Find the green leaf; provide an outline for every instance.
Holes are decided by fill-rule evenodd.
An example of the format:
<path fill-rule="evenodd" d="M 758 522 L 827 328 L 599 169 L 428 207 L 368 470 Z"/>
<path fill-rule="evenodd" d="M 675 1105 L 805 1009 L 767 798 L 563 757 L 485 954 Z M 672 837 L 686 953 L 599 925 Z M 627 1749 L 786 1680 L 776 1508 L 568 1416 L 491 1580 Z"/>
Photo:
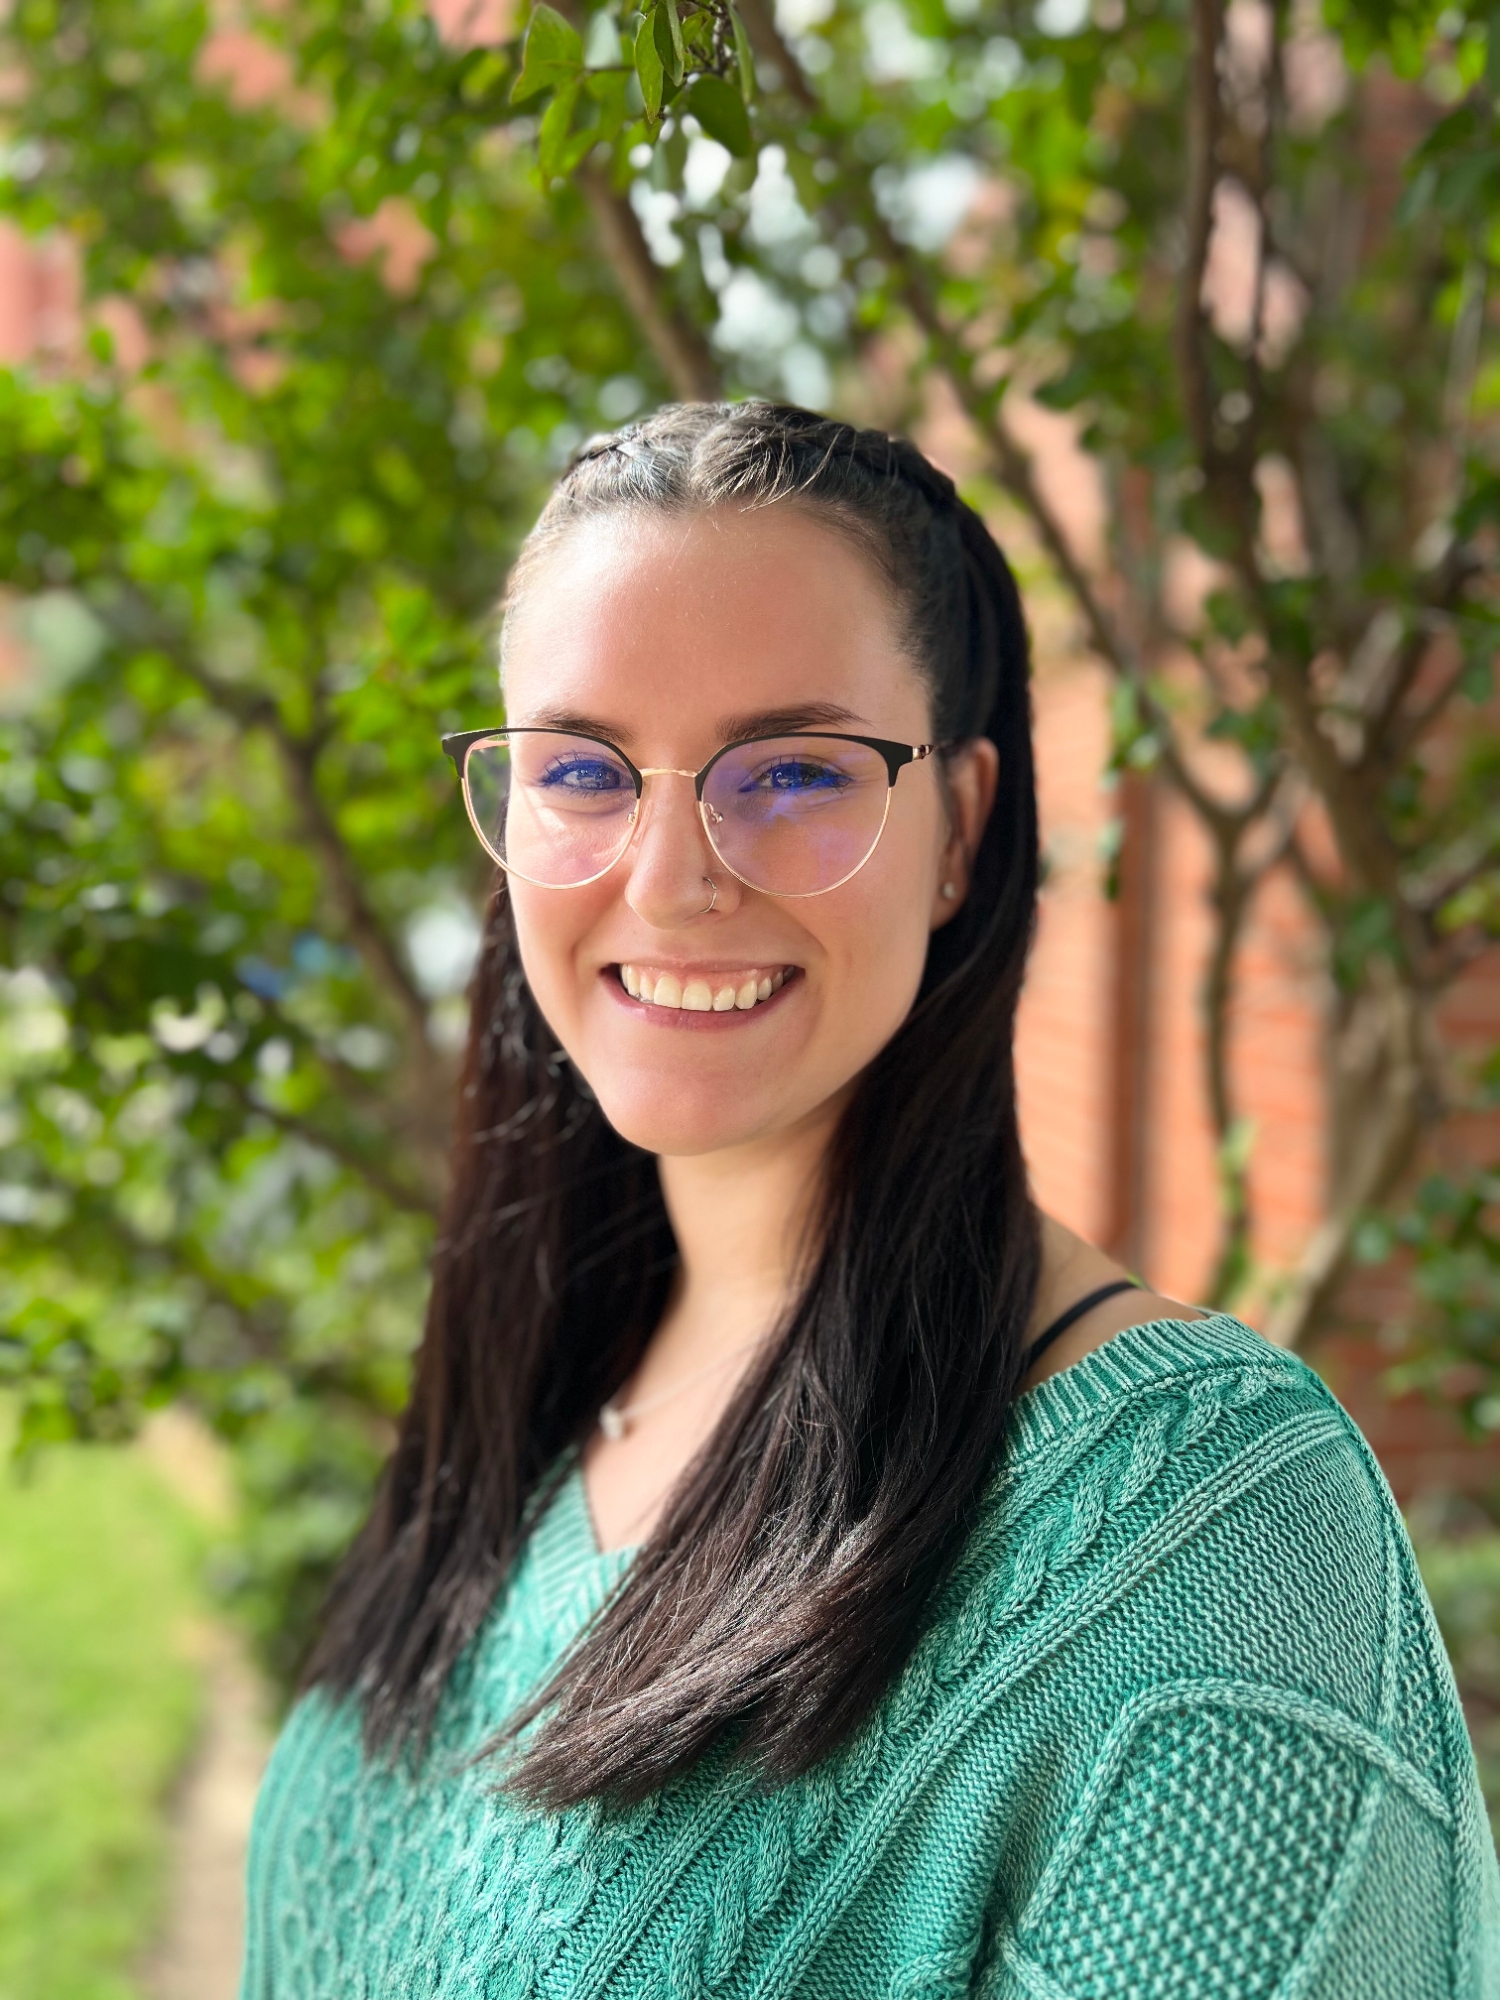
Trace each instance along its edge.
<path fill-rule="evenodd" d="M 538 138 L 538 157 L 543 180 L 548 181 L 568 171 L 567 145 L 573 117 L 581 91 L 581 78 L 576 78 L 559 89 L 542 117 Z"/>
<path fill-rule="evenodd" d="M 692 85 L 687 96 L 687 105 L 698 119 L 706 134 L 723 145 L 736 157 L 747 157 L 753 150 L 753 140 L 744 100 L 736 90 L 719 76 L 700 76 Z"/>
<path fill-rule="evenodd" d="M 1210 592 L 1205 602 L 1205 608 L 1213 630 L 1232 644 L 1239 644 L 1252 628 L 1247 608 L 1242 598 L 1235 592 L 1224 589 L 1217 589 Z"/>
<path fill-rule="evenodd" d="M 663 62 L 656 43 L 657 10 L 653 9 L 645 17 L 637 34 L 634 47 L 634 60 L 648 122 L 655 124 L 661 114 L 664 74 Z"/>
<path fill-rule="evenodd" d="M 712 58 L 714 29 L 713 16 L 706 11 L 698 11 L 688 16 L 685 22 L 680 20 L 686 67 L 699 68 Z"/>
<path fill-rule="evenodd" d="M 460 83 L 460 95 L 466 104 L 479 105 L 496 89 L 509 72 L 510 62 L 506 54 L 498 50 L 477 50 L 463 71 Z"/>
<path fill-rule="evenodd" d="M 753 100 L 755 85 L 755 74 L 753 56 L 747 33 L 737 9 L 731 4 L 729 12 L 733 33 L 741 95 L 747 105 Z"/>
<path fill-rule="evenodd" d="M 686 54 L 675 0 L 660 0 L 653 15 L 656 45 L 667 79 L 675 86 L 682 82 L 686 61 Z"/>
<path fill-rule="evenodd" d="M 598 107 L 594 122 L 574 135 L 563 170 L 569 173 L 588 150 L 603 143 L 612 143 L 626 122 L 628 114 L 627 99 L 628 78 L 624 73 L 615 71 L 585 74 L 582 87 L 584 92 Z"/>
<path fill-rule="evenodd" d="M 540 0 L 532 14 L 524 42 L 522 70 L 511 93 L 511 103 L 520 104 L 551 89 L 559 89 L 578 76 L 583 66 L 583 47 L 580 35 L 555 9 Z"/>
<path fill-rule="evenodd" d="M 1495 663 L 1491 657 L 1477 656 L 1467 661 L 1462 671 L 1458 687 L 1466 698 L 1477 706 L 1486 703 L 1493 695 L 1495 684 Z"/>

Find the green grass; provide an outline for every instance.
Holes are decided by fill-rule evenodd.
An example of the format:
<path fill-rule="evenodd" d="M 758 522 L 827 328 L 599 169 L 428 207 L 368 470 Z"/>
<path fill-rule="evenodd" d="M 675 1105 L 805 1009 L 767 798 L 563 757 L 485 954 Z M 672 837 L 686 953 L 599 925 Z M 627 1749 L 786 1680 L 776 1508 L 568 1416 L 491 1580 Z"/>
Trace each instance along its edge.
<path fill-rule="evenodd" d="M 150 1940 L 162 1909 L 166 1794 L 192 1740 L 199 1709 L 199 1679 L 183 1642 L 198 1612 L 202 1531 L 139 1453 L 110 1446 L 47 1448 L 19 1479 L 8 1456 L 13 1426 L 0 1402 L 0 2000 L 138 2000 L 130 1968 Z"/>

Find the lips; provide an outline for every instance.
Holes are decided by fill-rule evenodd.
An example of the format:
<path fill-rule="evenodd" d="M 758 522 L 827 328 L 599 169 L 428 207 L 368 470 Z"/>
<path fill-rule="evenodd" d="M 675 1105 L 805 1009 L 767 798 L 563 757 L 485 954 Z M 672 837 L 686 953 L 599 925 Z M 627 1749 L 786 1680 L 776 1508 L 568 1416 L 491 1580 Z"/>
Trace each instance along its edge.
<path fill-rule="evenodd" d="M 624 962 L 616 970 L 621 985 L 631 997 L 649 1006 L 689 1012 L 747 1012 L 771 998 L 797 970 L 797 966 L 747 966 L 685 970 Z"/>

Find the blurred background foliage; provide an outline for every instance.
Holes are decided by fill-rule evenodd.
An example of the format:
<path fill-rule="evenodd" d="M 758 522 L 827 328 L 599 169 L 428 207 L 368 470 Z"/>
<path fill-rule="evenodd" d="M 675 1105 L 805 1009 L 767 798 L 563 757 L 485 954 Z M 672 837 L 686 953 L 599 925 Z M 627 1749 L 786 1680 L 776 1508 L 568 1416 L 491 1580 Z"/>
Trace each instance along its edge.
<path fill-rule="evenodd" d="M 1244 1140 L 1222 1049 L 1239 922 L 1264 872 L 1290 859 L 1320 923 L 1334 980 L 1332 1224 L 1285 1286 L 1283 1338 L 1314 1325 L 1350 1255 L 1412 1258 L 1417 1284 L 1403 1375 L 1500 1428 L 1495 1176 L 1451 1179 L 1397 1200 L 1423 1137 L 1450 1108 L 1494 1100 L 1494 1072 L 1455 1075 L 1430 1031 L 1440 997 L 1500 930 L 1496 640 L 1500 12 L 1432 0 L 866 0 L 660 0 L 644 13 L 539 7 L 530 21 L 407 0 L 328 0 L 214 12 L 192 0 L 13 0 L 0 35 L 0 213 L 77 246 L 84 290 L 79 339 L 0 377 L 0 558 L 10 671 L 0 690 L 0 1376 L 16 1394 L 19 1446 L 129 1435 L 151 1407 L 184 1397 L 234 1446 L 248 1506 L 246 1533 L 218 1570 L 285 1682 L 332 1564 L 360 1516 L 402 1398 L 443 1191 L 447 1114 L 486 877 L 436 737 L 498 714 L 490 615 L 510 556 L 555 472 L 584 439 L 673 394 L 775 393 L 901 427 L 944 401 L 968 426 L 971 496 L 1014 526 L 1019 552 L 1116 674 L 1114 769 L 1158 773 L 1194 806 L 1217 855 L 1208 1062 L 1225 1179 L 1221 1296 L 1244 1284 L 1249 1239 Z M 1017 397 L 1074 412 L 1111 501 L 1103 570 L 1077 558 L 1017 434 Z M 1497 1701 L 1495 1544 L 1433 1528 L 1435 1586 L 1455 1649 Z M 1176 541 L 1199 551 L 1213 583 L 1189 617 L 1168 604 L 1162 550 Z M 1232 309 L 1208 267 L 1240 224 L 1248 286 Z M 1275 493 L 1290 484 L 1302 512 L 1300 543 L 1269 542 Z"/>

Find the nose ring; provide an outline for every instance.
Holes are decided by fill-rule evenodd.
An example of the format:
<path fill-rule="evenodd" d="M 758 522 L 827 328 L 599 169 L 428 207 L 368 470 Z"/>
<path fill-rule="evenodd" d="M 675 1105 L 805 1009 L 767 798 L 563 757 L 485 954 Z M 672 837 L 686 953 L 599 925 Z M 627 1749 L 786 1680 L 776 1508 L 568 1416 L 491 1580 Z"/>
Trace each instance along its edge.
<path fill-rule="evenodd" d="M 715 909 L 717 895 L 717 881 L 705 875 L 702 880 L 710 889 L 710 899 L 704 910 L 699 914 L 709 914 Z"/>

